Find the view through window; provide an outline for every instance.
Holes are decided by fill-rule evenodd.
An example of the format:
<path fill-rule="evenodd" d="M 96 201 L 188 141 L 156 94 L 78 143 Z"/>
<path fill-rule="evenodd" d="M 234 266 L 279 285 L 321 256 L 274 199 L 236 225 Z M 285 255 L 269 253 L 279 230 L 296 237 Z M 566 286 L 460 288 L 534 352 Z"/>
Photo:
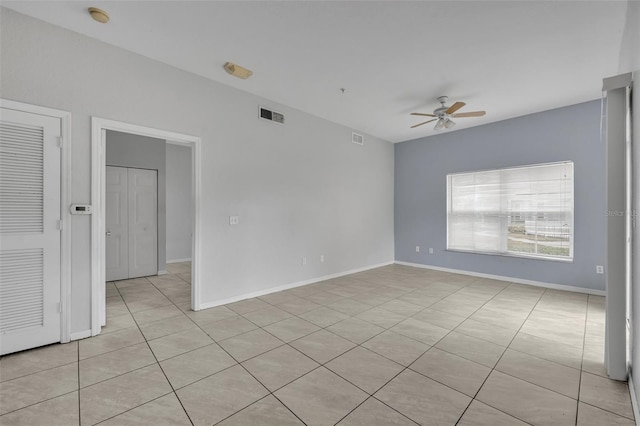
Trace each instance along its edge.
<path fill-rule="evenodd" d="M 447 175 L 447 249 L 484 253 L 571 260 L 573 256 L 573 162 L 565 162 L 533 165 L 494 170 L 451 174 Z"/>

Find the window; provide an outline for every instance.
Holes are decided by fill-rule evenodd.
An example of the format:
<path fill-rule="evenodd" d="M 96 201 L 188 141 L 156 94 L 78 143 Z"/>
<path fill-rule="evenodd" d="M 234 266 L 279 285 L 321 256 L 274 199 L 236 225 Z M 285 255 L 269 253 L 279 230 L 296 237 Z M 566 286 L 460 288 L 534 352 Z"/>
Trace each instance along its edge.
<path fill-rule="evenodd" d="M 495 170 L 452 174 L 447 175 L 447 249 L 483 253 L 565 260 L 573 260 L 573 162 L 568 162 L 534 165 Z"/>

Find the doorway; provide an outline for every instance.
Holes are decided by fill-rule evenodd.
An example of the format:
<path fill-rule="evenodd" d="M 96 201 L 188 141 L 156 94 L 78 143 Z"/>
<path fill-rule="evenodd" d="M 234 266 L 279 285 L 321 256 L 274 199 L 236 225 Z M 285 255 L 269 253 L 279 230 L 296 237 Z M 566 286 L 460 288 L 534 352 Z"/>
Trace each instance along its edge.
<path fill-rule="evenodd" d="M 95 213 L 92 222 L 92 335 L 99 335 L 101 327 L 106 324 L 106 305 L 105 292 L 106 270 L 106 174 L 107 170 L 106 151 L 107 130 L 157 139 L 164 144 L 169 143 L 191 147 L 191 195 L 190 200 L 192 208 L 191 229 L 192 258 L 189 274 L 191 281 L 191 310 L 200 310 L 200 271 L 201 264 L 199 260 L 200 252 L 200 241 L 199 237 L 201 224 L 199 218 L 200 181 L 200 160 L 201 138 L 193 136 L 141 126 L 93 117 L 92 125 L 92 201 Z"/>

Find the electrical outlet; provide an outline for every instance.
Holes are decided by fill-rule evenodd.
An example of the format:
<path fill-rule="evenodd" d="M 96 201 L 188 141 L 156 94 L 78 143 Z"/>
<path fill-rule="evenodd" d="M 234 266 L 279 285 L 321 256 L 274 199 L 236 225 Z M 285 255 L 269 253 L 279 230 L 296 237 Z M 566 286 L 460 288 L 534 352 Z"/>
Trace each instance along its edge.
<path fill-rule="evenodd" d="M 416 246 L 415 250 L 416 252 L 420 252 L 420 246 Z"/>
<path fill-rule="evenodd" d="M 429 248 L 429 254 L 433 254 L 434 253 L 434 249 L 433 248 Z"/>
<path fill-rule="evenodd" d="M 604 266 L 600 265 L 596 265 L 596 273 L 600 274 L 604 274 Z"/>
<path fill-rule="evenodd" d="M 229 216 L 229 224 L 232 225 L 238 225 L 239 223 L 239 216 Z"/>
<path fill-rule="evenodd" d="M 308 265 L 307 264 L 307 259 L 306 257 L 302 257 L 302 266 Z"/>
<path fill-rule="evenodd" d="M 324 262 L 324 255 L 321 255 L 320 258 L 320 262 Z"/>

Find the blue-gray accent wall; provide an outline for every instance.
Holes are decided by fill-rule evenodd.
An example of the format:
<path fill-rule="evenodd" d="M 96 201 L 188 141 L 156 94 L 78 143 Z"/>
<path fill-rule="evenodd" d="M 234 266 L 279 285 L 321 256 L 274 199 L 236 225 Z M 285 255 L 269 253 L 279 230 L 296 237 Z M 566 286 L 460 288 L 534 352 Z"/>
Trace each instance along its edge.
<path fill-rule="evenodd" d="M 542 282 L 601 290 L 605 289 L 604 275 L 596 273 L 596 265 L 605 265 L 605 146 L 600 137 L 601 102 L 596 100 L 585 103 L 529 115 L 476 127 L 450 132 L 395 144 L 395 260 L 399 261 Z M 574 258 L 572 263 L 526 258 L 446 251 L 446 177 L 448 173 L 482 170 L 561 161 L 569 160 L 574 162 L 574 212 Z M 433 255 L 427 252 L 431 246 L 434 250 Z M 415 251 L 415 246 L 420 246 L 420 252 Z"/>

